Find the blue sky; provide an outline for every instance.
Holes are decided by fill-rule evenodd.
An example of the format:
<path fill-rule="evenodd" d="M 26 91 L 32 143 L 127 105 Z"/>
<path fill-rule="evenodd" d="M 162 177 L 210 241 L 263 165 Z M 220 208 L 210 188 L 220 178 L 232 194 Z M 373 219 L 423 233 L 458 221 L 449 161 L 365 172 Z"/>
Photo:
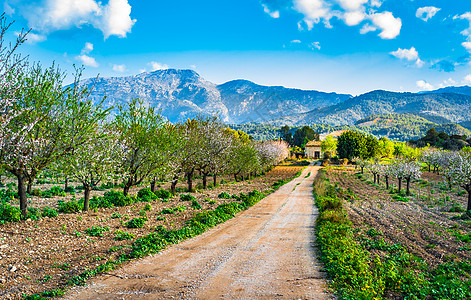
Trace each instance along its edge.
<path fill-rule="evenodd" d="M 73 64 L 85 66 L 84 77 L 132 75 L 161 68 L 192 68 L 209 81 L 219 83 L 240 78 L 251 80 L 259 84 L 358 94 L 377 89 L 400 91 L 415 91 L 432 89 L 450 85 L 471 85 L 471 2 L 466 0 L 223 0 L 189 1 L 97 0 L 5 0 L 3 6 L 9 20 L 15 20 L 9 39 L 22 28 L 32 28 L 28 41 L 20 50 L 32 59 L 48 66 L 54 61 L 66 72 L 73 73 Z"/>

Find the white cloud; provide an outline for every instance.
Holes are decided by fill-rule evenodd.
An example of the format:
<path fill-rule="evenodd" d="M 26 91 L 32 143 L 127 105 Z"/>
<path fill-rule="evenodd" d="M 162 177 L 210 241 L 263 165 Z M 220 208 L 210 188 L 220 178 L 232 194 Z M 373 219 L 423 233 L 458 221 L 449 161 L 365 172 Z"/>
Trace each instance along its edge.
<path fill-rule="evenodd" d="M 397 50 L 389 53 L 392 55 L 400 59 L 405 59 L 409 61 L 417 60 L 419 57 L 419 55 L 417 51 L 414 47 L 409 48 L 411 49 L 402 49 L 400 48 Z"/>
<path fill-rule="evenodd" d="M 319 23 L 321 19 L 323 19 L 328 22 L 332 16 L 331 17 L 330 8 L 327 3 L 322 0 L 294 0 L 294 9 L 301 13 L 305 15 L 304 20 L 309 30 L 311 30 L 315 24 Z"/>
<path fill-rule="evenodd" d="M 392 55 L 396 57 L 397 58 L 409 61 L 415 61 L 415 66 L 419 68 L 421 68 L 425 63 L 419 58 L 419 54 L 415 47 L 411 47 L 410 49 L 402 49 L 400 48 L 397 50 L 389 53 Z"/>
<path fill-rule="evenodd" d="M 441 9 L 436 7 L 430 6 L 426 7 L 422 7 L 417 9 L 416 13 L 416 17 L 422 19 L 423 21 L 427 21 L 433 17 L 437 12 L 441 10 Z"/>
<path fill-rule="evenodd" d="M 352 11 L 356 11 L 360 9 L 362 6 L 368 2 L 368 0 L 337 0 L 337 1 L 343 9 Z"/>
<path fill-rule="evenodd" d="M 89 56 L 85 54 L 83 54 L 76 57 L 84 66 L 93 67 L 95 68 L 99 66 L 100 65 L 96 62 L 95 58 Z"/>
<path fill-rule="evenodd" d="M 365 34 L 369 32 L 376 31 L 377 29 L 377 28 L 368 24 L 365 24 L 360 30 L 360 34 Z"/>
<path fill-rule="evenodd" d="M 453 19 L 458 19 L 467 20 L 469 23 L 469 27 L 461 32 L 462 35 L 467 37 L 466 41 L 462 43 L 462 45 L 467 51 L 471 53 L 471 12 L 467 12 L 467 13 L 458 16 L 454 16 Z"/>
<path fill-rule="evenodd" d="M 91 52 L 92 50 L 93 52 L 94 47 L 92 43 L 86 42 L 84 47 L 81 52 L 81 54 L 87 54 Z"/>
<path fill-rule="evenodd" d="M 430 84 L 423 80 L 420 80 L 416 82 L 417 87 L 421 90 L 424 91 L 424 90 L 426 91 L 430 91 L 434 89 L 433 85 Z"/>
<path fill-rule="evenodd" d="M 311 43 L 309 47 L 313 50 L 318 49 L 316 50 L 320 50 L 321 49 L 320 42 L 314 42 L 312 43 Z"/>
<path fill-rule="evenodd" d="M 40 34 L 32 33 L 34 32 L 29 32 L 26 36 L 26 43 L 29 44 L 33 44 L 44 41 L 46 40 L 46 36 Z M 15 32 L 16 35 L 20 35 L 20 32 Z"/>
<path fill-rule="evenodd" d="M 400 18 L 395 18 L 391 12 L 386 11 L 382 13 L 376 13 L 369 16 L 374 25 L 378 26 L 382 30 L 379 36 L 383 39 L 392 39 L 396 38 L 399 34 L 402 26 L 402 22 Z"/>
<path fill-rule="evenodd" d="M 131 7 L 127 0 L 110 0 L 107 6 L 103 8 L 104 12 L 102 20 L 103 24 L 100 29 L 102 30 L 106 38 L 112 35 L 115 35 L 121 37 L 126 37 L 126 34 L 131 32 L 131 29 L 137 20 L 131 19 L 130 15 L 131 11 Z"/>
<path fill-rule="evenodd" d="M 149 63 L 150 67 L 151 65 L 152 71 L 160 70 L 164 70 L 170 68 L 167 65 L 158 63 L 158 62 L 153 61 Z"/>
<path fill-rule="evenodd" d="M 468 42 L 464 42 L 461 44 L 467 51 L 471 52 L 471 43 L 469 40 Z"/>
<path fill-rule="evenodd" d="M 270 17 L 275 18 L 279 18 L 280 16 L 279 11 L 272 11 L 264 4 L 262 4 L 265 14 L 266 12 Z"/>
<path fill-rule="evenodd" d="M 360 23 L 364 20 L 366 16 L 364 12 L 362 11 L 354 11 L 350 12 L 346 12 L 344 15 L 344 20 L 347 26 L 354 26 L 359 24 Z"/>
<path fill-rule="evenodd" d="M 114 64 L 112 68 L 114 70 L 112 71 L 123 73 L 126 71 L 126 66 L 124 64 L 120 65 L 118 65 Z"/>
<path fill-rule="evenodd" d="M 443 88 L 448 86 L 452 86 L 456 84 L 456 80 L 455 82 L 452 78 L 448 78 L 450 79 L 445 80 L 441 83 L 439 84 L 439 88 Z"/>
<path fill-rule="evenodd" d="M 111 0 L 105 5 L 95 0 L 41 0 L 35 2 L 23 3 L 18 1 L 16 7 L 19 13 L 27 19 L 29 27 L 44 34 L 59 30 L 69 29 L 73 27 L 80 27 L 84 25 L 90 25 L 102 31 L 104 35 L 105 39 L 112 35 L 124 37 L 129 33 L 136 20 L 131 19 L 130 15 L 131 11 L 131 7 L 127 0 Z"/>
<path fill-rule="evenodd" d="M 7 0 L 4 1 L 3 9 L 4 13 L 10 16 L 11 16 L 15 13 L 15 9 L 10 6 Z"/>
<path fill-rule="evenodd" d="M 299 44 L 302 42 L 299 40 L 293 40 L 289 43 Z"/>
<path fill-rule="evenodd" d="M 371 6 L 373 7 L 377 7 L 379 8 L 382 4 L 382 2 L 378 0 L 371 0 L 370 3 Z"/>
<path fill-rule="evenodd" d="M 471 84 L 471 74 L 470 74 L 466 76 L 465 75 L 463 83 L 466 84 Z"/>

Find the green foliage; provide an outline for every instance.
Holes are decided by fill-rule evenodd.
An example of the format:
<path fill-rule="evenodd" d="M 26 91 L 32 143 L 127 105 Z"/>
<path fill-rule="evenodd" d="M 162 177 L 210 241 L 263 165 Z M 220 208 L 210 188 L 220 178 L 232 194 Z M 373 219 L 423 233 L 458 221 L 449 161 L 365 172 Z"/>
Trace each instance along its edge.
<path fill-rule="evenodd" d="M 173 197 L 172 193 L 164 189 L 160 189 L 162 190 L 157 190 L 155 193 L 156 197 L 164 200 L 170 199 L 169 198 Z"/>
<path fill-rule="evenodd" d="M 146 204 L 144 208 L 143 207 L 143 211 L 151 211 L 152 209 L 152 205 L 150 204 Z"/>
<path fill-rule="evenodd" d="M 159 213 L 162 214 L 173 214 L 176 212 L 171 208 L 165 208 Z"/>
<path fill-rule="evenodd" d="M 58 208 L 59 212 L 68 213 L 74 213 L 78 212 L 82 210 L 83 206 L 77 202 L 73 200 L 71 200 L 66 202 L 60 201 L 58 201 Z"/>
<path fill-rule="evenodd" d="M 106 226 L 105 227 L 99 226 L 92 226 L 91 228 L 87 228 L 85 231 L 86 234 L 90 236 L 98 237 L 102 237 L 103 235 L 103 233 L 108 232 L 110 229 L 110 227 Z"/>
<path fill-rule="evenodd" d="M 47 207 L 44 207 L 42 210 L 41 216 L 44 217 L 48 217 L 50 218 L 57 217 L 58 213 L 55 209 Z"/>
<path fill-rule="evenodd" d="M 196 199 L 197 198 L 192 195 L 188 194 L 183 194 L 180 196 L 180 200 L 183 201 L 191 201 Z"/>
<path fill-rule="evenodd" d="M 289 143 L 293 146 L 297 146 L 301 148 L 304 148 L 305 144 L 306 144 L 310 141 L 315 140 L 319 141 L 319 134 L 314 131 L 311 127 L 307 126 L 303 126 L 295 131 L 294 136 L 293 134 L 292 142 L 287 142 Z"/>
<path fill-rule="evenodd" d="M 379 153 L 379 144 L 377 139 L 372 136 L 368 136 L 363 133 L 356 131 L 344 131 L 338 138 L 337 151 L 339 158 L 346 158 L 350 160 L 354 157 L 359 157 L 363 159 L 377 156 Z"/>
<path fill-rule="evenodd" d="M 137 195 L 137 200 L 143 202 L 148 202 L 155 201 L 158 197 L 152 192 L 150 188 L 144 188 L 140 190 L 139 191 Z"/>
<path fill-rule="evenodd" d="M 225 199 L 230 199 L 232 198 L 231 195 L 230 195 L 226 192 L 221 192 L 218 196 L 218 198 Z"/>
<path fill-rule="evenodd" d="M 51 198 L 55 196 L 66 196 L 66 194 L 62 188 L 58 186 L 54 186 L 49 189 L 41 192 L 41 196 L 45 198 Z"/>
<path fill-rule="evenodd" d="M 28 210 L 27 218 L 33 220 L 39 220 L 41 217 L 41 213 L 40 209 L 36 208 L 33 208 L 29 207 Z"/>
<path fill-rule="evenodd" d="M 148 220 L 148 218 L 144 217 L 138 217 L 130 220 L 125 224 L 127 228 L 140 228 L 144 227 L 144 226 Z"/>
<path fill-rule="evenodd" d="M 199 202 L 195 200 L 193 200 L 191 204 L 191 207 L 195 209 L 200 209 L 202 208 L 201 204 L 197 203 Z"/>
<path fill-rule="evenodd" d="M 127 206 L 133 203 L 134 199 L 130 196 L 125 196 L 122 192 L 113 190 L 112 190 L 105 192 L 103 199 L 105 203 L 108 202 L 114 205 L 115 206 Z"/>
<path fill-rule="evenodd" d="M 180 205 L 175 207 L 172 209 L 176 212 L 182 212 L 186 210 L 186 207 L 184 205 Z"/>
<path fill-rule="evenodd" d="M 9 204 L 5 202 L 1 202 L 0 205 L 0 223 L 11 222 L 17 222 L 21 220 L 21 211 L 16 207 L 14 207 Z"/>
<path fill-rule="evenodd" d="M 131 233 L 129 233 L 119 230 L 118 229 L 115 233 L 115 234 L 114 240 L 120 241 L 125 240 L 130 240 L 135 238 L 135 235 Z"/>

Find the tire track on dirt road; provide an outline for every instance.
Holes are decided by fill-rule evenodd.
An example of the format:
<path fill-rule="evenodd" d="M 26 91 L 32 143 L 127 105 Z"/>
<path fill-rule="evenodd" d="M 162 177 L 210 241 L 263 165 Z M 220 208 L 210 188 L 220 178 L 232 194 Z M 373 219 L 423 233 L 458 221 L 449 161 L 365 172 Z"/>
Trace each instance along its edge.
<path fill-rule="evenodd" d="M 319 271 L 321 267 L 316 258 L 314 244 L 315 240 L 314 229 L 317 213 L 312 194 L 312 183 L 320 167 L 310 166 L 302 172 L 301 176 L 288 183 L 247 210 L 239 214 L 234 218 L 211 229 L 199 236 L 168 247 L 162 252 L 129 264 L 108 275 L 99 276 L 88 286 L 72 290 L 66 298 L 71 299 L 234 299 L 327 299 L 332 298 L 325 292 L 326 284 L 323 272 Z M 305 177 L 310 171 L 310 177 Z"/>

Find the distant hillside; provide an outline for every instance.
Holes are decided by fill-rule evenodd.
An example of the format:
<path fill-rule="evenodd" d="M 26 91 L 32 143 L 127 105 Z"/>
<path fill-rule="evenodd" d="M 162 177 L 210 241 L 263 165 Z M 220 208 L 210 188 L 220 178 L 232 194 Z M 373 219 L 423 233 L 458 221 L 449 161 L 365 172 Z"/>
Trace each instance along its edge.
<path fill-rule="evenodd" d="M 450 93 L 461 94 L 471 96 L 471 87 L 469 86 L 461 86 L 457 87 L 452 86 L 448 87 L 447 87 L 439 89 L 433 91 L 429 91 L 423 92 L 421 92 L 425 94 L 436 93 L 434 94 L 441 93 Z"/>
<path fill-rule="evenodd" d="M 372 115 L 383 115 L 397 113 L 409 113 L 420 114 L 423 116 L 443 118 L 455 123 L 471 120 L 471 96 L 456 94 L 425 94 L 401 93 L 382 91 L 374 91 L 350 99 L 344 102 L 328 107 L 314 109 L 309 112 L 290 116 L 278 119 L 274 124 L 287 124 L 291 125 L 312 124 L 327 124 L 336 126 L 346 124 L 353 124 L 362 119 Z"/>

